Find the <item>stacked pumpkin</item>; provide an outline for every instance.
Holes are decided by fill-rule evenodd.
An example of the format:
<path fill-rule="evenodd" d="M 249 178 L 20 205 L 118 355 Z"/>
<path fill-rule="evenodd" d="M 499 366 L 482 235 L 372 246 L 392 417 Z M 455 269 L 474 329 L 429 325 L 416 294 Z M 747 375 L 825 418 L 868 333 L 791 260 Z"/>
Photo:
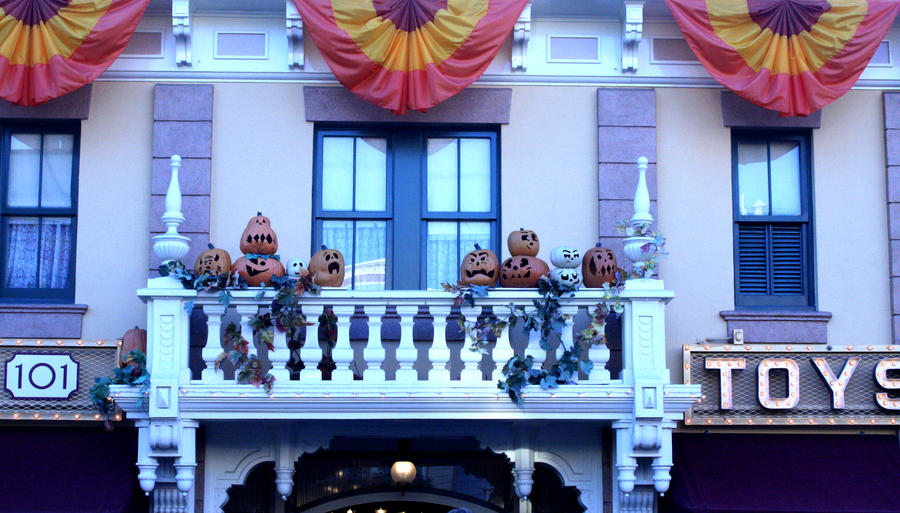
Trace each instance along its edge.
<path fill-rule="evenodd" d="M 507 242 L 511 257 L 504 261 L 500 269 L 500 283 L 502 287 L 519 288 L 536 287 L 540 277 L 548 273 L 549 269 L 547 263 L 537 257 L 540 247 L 538 237 L 534 231 L 521 228 L 510 233 Z"/>
<path fill-rule="evenodd" d="M 240 248 L 244 255 L 233 264 L 232 272 L 236 272 L 246 281 L 249 286 L 259 286 L 270 281 L 275 276 L 283 276 L 285 271 L 283 266 L 275 255 L 278 248 L 277 236 L 273 230 L 269 219 L 258 212 L 256 216 L 250 219 L 241 237 Z"/>
<path fill-rule="evenodd" d="M 582 263 L 582 254 L 579 248 L 566 246 L 558 246 L 552 250 L 550 256 L 551 262 L 556 268 L 551 271 L 550 275 L 550 279 L 560 285 L 567 286 L 571 288 L 579 288 L 582 284 L 582 272 L 580 268 Z"/>

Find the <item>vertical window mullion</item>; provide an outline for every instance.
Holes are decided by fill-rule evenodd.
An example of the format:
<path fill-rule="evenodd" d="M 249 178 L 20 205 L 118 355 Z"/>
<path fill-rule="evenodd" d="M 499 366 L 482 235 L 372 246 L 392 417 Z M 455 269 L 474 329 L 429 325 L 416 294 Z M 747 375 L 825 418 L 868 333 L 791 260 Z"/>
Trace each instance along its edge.
<path fill-rule="evenodd" d="M 42 208 L 42 192 L 43 170 L 43 162 L 44 150 L 45 134 L 41 134 L 41 141 L 39 155 L 39 180 L 37 193 L 38 195 L 38 208 Z"/>
<path fill-rule="evenodd" d="M 461 212 L 461 147 L 461 138 L 456 138 L 455 144 L 456 148 L 457 168 L 457 182 L 456 186 L 457 194 L 457 212 Z"/>
<path fill-rule="evenodd" d="M 356 212 L 356 181 L 357 159 L 357 147 L 358 137 L 353 136 L 352 140 L 353 142 L 352 149 L 353 153 L 352 160 L 351 188 L 351 207 L 352 211 Z M 354 231 L 355 229 L 355 220 L 354 222 Z"/>
<path fill-rule="evenodd" d="M 355 284 L 357 277 L 357 273 L 358 269 L 356 265 L 357 253 L 357 249 L 356 245 L 357 239 L 357 220 L 353 219 L 351 227 L 351 262 L 352 268 L 350 289 L 355 291 Z M 355 156 L 354 158 L 354 203 L 355 201 Z M 354 144 L 354 155 L 355 153 L 355 142 Z"/>
<path fill-rule="evenodd" d="M 772 195 L 772 170 L 771 147 L 771 142 L 767 140 L 766 143 L 767 156 L 766 160 L 767 166 L 767 182 L 768 204 L 768 213 L 770 216 L 773 214 Z"/>
<path fill-rule="evenodd" d="M 766 262 L 766 289 L 767 295 L 774 295 L 774 255 L 772 235 L 772 223 L 767 223 L 765 227 L 765 240 Z"/>

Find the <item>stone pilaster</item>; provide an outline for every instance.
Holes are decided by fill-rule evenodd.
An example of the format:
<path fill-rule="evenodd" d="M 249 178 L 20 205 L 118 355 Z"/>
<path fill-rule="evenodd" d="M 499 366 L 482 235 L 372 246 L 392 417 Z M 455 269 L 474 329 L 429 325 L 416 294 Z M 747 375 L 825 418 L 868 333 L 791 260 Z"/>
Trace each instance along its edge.
<path fill-rule="evenodd" d="M 885 147 L 887 199 L 889 230 L 891 284 L 892 298 L 892 312 L 893 340 L 895 344 L 900 338 L 900 93 L 886 91 L 883 95 L 884 101 Z"/>

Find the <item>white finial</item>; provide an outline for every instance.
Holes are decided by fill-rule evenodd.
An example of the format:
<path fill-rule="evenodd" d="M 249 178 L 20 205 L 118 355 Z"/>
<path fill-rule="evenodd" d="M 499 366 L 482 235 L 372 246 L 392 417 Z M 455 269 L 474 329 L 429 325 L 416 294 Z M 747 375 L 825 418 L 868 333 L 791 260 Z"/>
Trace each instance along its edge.
<path fill-rule="evenodd" d="M 165 211 L 161 218 L 167 229 L 165 233 L 154 237 L 153 250 L 163 263 L 175 260 L 179 260 L 186 255 L 189 249 L 189 238 L 178 233 L 178 228 L 185 220 L 182 211 L 182 198 L 179 183 L 178 174 L 181 164 L 181 156 L 173 155 L 170 160 L 172 173 L 165 200 Z"/>
<path fill-rule="evenodd" d="M 646 182 L 646 174 L 648 163 L 648 159 L 642 156 L 637 159 L 637 167 L 639 175 L 634 198 L 634 214 L 631 219 L 632 225 L 639 225 L 648 226 L 653 222 L 653 218 L 650 213 L 650 202 L 649 191 Z"/>

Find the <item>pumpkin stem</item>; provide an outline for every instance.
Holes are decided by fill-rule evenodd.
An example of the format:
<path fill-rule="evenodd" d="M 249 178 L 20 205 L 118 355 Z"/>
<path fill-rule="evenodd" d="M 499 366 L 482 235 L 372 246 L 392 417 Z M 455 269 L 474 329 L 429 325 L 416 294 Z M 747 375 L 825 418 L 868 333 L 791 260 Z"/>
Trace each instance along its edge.
<path fill-rule="evenodd" d="M 209 250 L 210 249 L 215 249 L 214 245 L 212 243 L 208 243 Z"/>
<path fill-rule="evenodd" d="M 481 244 L 475 243 L 474 246 L 476 250 L 480 250 L 482 249 L 480 245 Z"/>

